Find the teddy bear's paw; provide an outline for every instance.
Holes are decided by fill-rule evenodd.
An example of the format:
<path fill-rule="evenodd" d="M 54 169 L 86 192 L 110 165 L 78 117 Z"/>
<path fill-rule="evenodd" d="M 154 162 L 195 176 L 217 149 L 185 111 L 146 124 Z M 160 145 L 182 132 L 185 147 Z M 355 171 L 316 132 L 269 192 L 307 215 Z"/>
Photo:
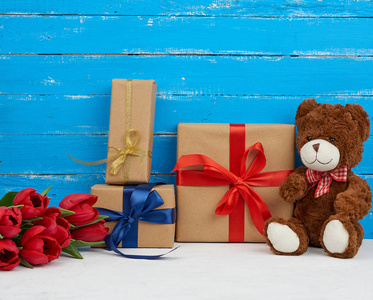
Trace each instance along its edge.
<path fill-rule="evenodd" d="M 276 254 L 283 255 L 290 255 L 294 256 L 303 254 L 307 250 L 309 242 L 309 237 L 308 237 L 304 226 L 300 220 L 293 218 L 286 220 L 279 217 L 272 217 L 266 221 L 264 229 L 264 234 L 267 243 L 270 247 L 271 251 Z"/>
<path fill-rule="evenodd" d="M 354 224 L 347 220 L 341 220 L 335 217 L 331 217 L 325 224 L 323 227 L 322 232 L 321 244 L 327 254 L 334 257 L 343 258 L 351 258 L 355 256 L 361 244 L 364 234 L 360 224 L 357 222 Z"/>
<path fill-rule="evenodd" d="M 268 225 L 267 230 L 267 237 L 270 242 L 275 250 L 281 253 L 288 254 L 295 252 L 299 249 L 300 243 L 299 237 L 297 235 L 288 225 L 281 224 L 276 222 L 273 222 Z"/>
<path fill-rule="evenodd" d="M 347 230 L 345 228 L 340 220 L 332 220 L 326 225 L 323 236 L 323 243 L 326 249 L 327 250 L 331 253 L 344 253 L 348 246 L 349 240 L 349 234 Z"/>
<path fill-rule="evenodd" d="M 286 201 L 291 203 L 296 201 L 302 198 L 304 195 L 308 187 L 308 185 L 304 177 L 303 175 L 303 177 L 299 174 L 298 174 L 291 175 L 284 182 L 280 184 L 279 191 L 280 197 L 281 197 Z"/>
<path fill-rule="evenodd" d="M 283 199 L 287 202 L 292 203 L 300 199 L 301 199 L 304 194 L 305 193 L 301 190 L 297 189 L 297 187 L 292 187 L 290 188 L 284 188 L 280 189 L 279 193 L 281 198 Z"/>

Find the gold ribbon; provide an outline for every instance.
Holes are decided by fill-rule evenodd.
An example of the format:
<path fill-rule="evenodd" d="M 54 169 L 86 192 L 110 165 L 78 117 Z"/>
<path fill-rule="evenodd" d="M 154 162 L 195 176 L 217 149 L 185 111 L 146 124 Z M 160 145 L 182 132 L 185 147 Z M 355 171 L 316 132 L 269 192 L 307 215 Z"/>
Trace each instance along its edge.
<path fill-rule="evenodd" d="M 127 147 L 127 132 L 131 130 L 132 124 L 132 109 L 133 87 L 133 79 L 127 79 L 126 84 L 125 108 L 125 123 L 126 141 L 125 143 Z M 125 185 L 128 181 L 129 183 L 130 173 L 130 165 L 127 158 L 129 156 L 123 156 L 123 161 L 121 165 L 123 166 L 123 178 Z M 112 175 L 111 171 L 113 170 L 109 170 Z"/>
<path fill-rule="evenodd" d="M 110 166 L 110 170 L 109 171 L 111 175 L 116 175 L 121 168 L 125 165 L 127 157 L 131 155 L 134 156 L 138 156 L 142 164 L 145 157 L 146 156 L 152 157 L 152 151 L 146 151 L 141 149 L 136 145 L 140 137 L 140 135 L 137 130 L 131 129 L 126 132 L 125 137 L 125 149 L 121 149 L 117 147 L 109 147 L 109 149 L 115 149 L 118 153 L 109 157 L 105 159 L 90 162 L 77 159 L 68 154 L 67 155 L 74 161 L 80 164 L 87 165 L 97 165 L 113 161 Z"/>
<path fill-rule="evenodd" d="M 108 147 L 115 150 L 119 153 L 115 155 L 108 157 L 107 160 L 108 162 L 114 160 L 111 164 L 109 172 L 113 175 L 116 175 L 119 170 L 125 165 L 128 155 L 139 156 L 141 164 L 147 154 L 151 158 L 151 151 L 145 151 L 141 149 L 136 145 L 139 139 L 139 132 L 133 129 L 131 129 L 126 132 L 125 139 L 125 145 L 126 145 L 125 149 L 121 149 L 116 147 Z M 134 137 L 131 139 L 131 133 L 134 133 Z"/>

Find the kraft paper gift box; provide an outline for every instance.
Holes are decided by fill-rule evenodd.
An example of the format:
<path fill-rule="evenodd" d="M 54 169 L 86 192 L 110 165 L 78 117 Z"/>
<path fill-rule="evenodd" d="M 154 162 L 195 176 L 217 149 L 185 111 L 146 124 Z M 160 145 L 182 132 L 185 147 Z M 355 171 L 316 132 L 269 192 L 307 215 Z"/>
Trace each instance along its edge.
<path fill-rule="evenodd" d="M 106 183 L 121 185 L 131 183 L 144 183 L 149 182 L 150 178 L 151 160 L 151 154 L 153 143 L 154 120 L 156 93 L 156 84 L 154 80 L 113 79 L 112 86 L 110 117 L 109 129 L 107 165 L 106 170 Z"/>
<path fill-rule="evenodd" d="M 284 180 L 294 168 L 295 134 L 295 125 L 265 124 L 215 124 L 179 123 L 177 137 L 177 166 L 177 198 L 178 210 L 176 236 L 176 240 L 180 242 L 264 242 L 262 231 L 265 219 L 269 219 L 268 208 L 271 216 L 278 216 L 287 219 L 293 215 L 293 205 L 280 198 L 278 184 Z M 246 180 L 255 192 L 248 192 L 254 195 L 256 191 L 265 202 L 268 209 L 257 203 L 246 194 L 247 202 L 240 195 L 240 191 L 248 189 L 239 177 L 244 171 L 251 173 L 251 178 Z M 229 203 L 224 203 L 219 207 L 220 213 L 225 213 L 232 209 L 229 215 L 217 215 L 215 211 L 224 197 L 232 197 L 237 200 L 237 205 L 233 204 L 234 210 Z M 260 184 L 255 183 L 256 178 L 266 174 L 262 172 L 284 171 L 275 175 L 268 173 L 269 177 Z M 260 170 L 263 166 L 263 153 L 259 153 L 259 141 L 262 145 L 266 161 L 264 169 Z M 242 158 L 245 150 L 253 145 L 253 149 L 247 151 L 248 159 Z M 194 156 L 184 156 L 193 154 L 201 154 L 208 157 Z M 258 207 L 262 215 L 258 217 Z M 246 171 L 251 162 L 250 171 Z M 252 219 L 253 215 L 255 219 L 255 226 Z M 202 165 L 206 166 L 204 172 Z"/>
<path fill-rule="evenodd" d="M 96 184 L 91 189 L 91 194 L 99 197 L 94 207 L 113 211 L 115 213 L 121 213 L 125 212 L 129 214 L 123 214 L 123 226 L 121 229 L 126 233 L 117 247 L 136 248 L 172 248 L 174 244 L 175 234 L 175 220 L 176 216 L 175 207 L 175 198 L 174 185 L 159 184 L 152 188 L 150 195 L 162 198 L 159 203 L 164 203 L 150 211 L 150 213 L 146 211 L 146 204 L 143 212 L 131 211 L 131 205 L 130 200 L 131 194 L 136 186 L 124 186 L 100 184 Z M 118 222 L 105 222 L 105 226 L 109 228 L 108 234 L 112 233 L 115 226 Z M 154 212 L 158 210 L 165 211 L 163 215 L 154 216 Z M 152 219 L 156 218 L 158 223 L 153 223 L 149 222 L 149 214 Z M 131 220 L 127 216 L 132 214 L 135 220 Z M 154 198 L 147 197 L 149 201 L 153 202 Z M 100 210 L 100 214 L 105 215 L 105 211 Z M 136 219 L 136 215 L 140 219 L 147 220 L 143 221 Z M 130 228 L 127 228 L 127 223 L 130 223 Z M 141 207 L 141 204 L 137 203 L 137 207 Z M 152 195 L 154 191 L 158 195 Z M 103 243 L 101 247 L 106 246 Z M 124 196 L 127 191 L 127 196 Z"/>

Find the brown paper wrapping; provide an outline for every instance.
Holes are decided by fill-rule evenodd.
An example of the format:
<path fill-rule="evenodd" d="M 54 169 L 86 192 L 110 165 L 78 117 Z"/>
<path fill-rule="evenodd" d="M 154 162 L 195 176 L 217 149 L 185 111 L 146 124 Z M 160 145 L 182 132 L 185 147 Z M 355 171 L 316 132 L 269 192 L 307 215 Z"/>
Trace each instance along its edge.
<path fill-rule="evenodd" d="M 175 232 L 175 224 L 156 224 L 139 221 L 138 228 L 138 248 L 172 248 L 174 244 Z M 123 195 L 123 186 L 100 184 L 96 184 L 91 189 L 91 194 L 98 196 L 98 200 L 94 207 L 99 207 L 118 211 L 122 211 Z M 175 208 L 175 198 L 174 185 L 157 185 L 151 190 L 156 190 L 165 203 L 156 209 Z M 105 222 L 105 226 L 109 228 L 109 234 L 111 233 L 114 227 L 117 222 Z M 118 247 L 122 246 L 121 242 Z M 101 247 L 105 247 L 104 243 Z"/>
<path fill-rule="evenodd" d="M 180 242 L 229 242 L 229 215 L 216 215 L 215 210 L 219 202 L 229 188 L 228 186 L 203 186 L 199 187 L 177 186 L 177 202 L 178 206 L 176 240 Z M 230 128 L 229 124 L 179 123 L 177 137 L 177 160 L 181 155 L 194 154 L 204 154 L 229 170 L 229 162 Z M 295 133 L 295 125 L 270 124 L 266 125 L 258 124 L 245 124 L 245 149 L 258 142 L 262 143 L 267 162 L 262 172 L 294 169 Z M 293 213 L 293 204 L 288 203 L 279 197 L 278 187 L 253 187 L 265 201 L 272 215 L 289 219 Z M 256 229 L 252 221 L 247 207 L 245 204 L 245 242 L 265 242 L 264 238 Z"/>
<path fill-rule="evenodd" d="M 119 153 L 111 147 L 116 147 L 122 149 L 126 149 L 126 132 L 130 129 L 134 129 L 138 131 L 140 137 L 136 146 L 147 153 L 152 150 L 153 142 L 154 120 L 156 92 L 156 84 L 154 80 L 139 80 L 113 79 L 112 84 L 112 88 L 110 118 L 108 145 L 108 158 Z M 151 155 L 145 155 L 142 160 L 137 156 L 128 155 L 125 163 L 115 175 L 110 173 L 111 162 L 107 162 L 106 173 L 106 183 L 114 184 L 141 183 L 146 183 L 150 181 Z"/>

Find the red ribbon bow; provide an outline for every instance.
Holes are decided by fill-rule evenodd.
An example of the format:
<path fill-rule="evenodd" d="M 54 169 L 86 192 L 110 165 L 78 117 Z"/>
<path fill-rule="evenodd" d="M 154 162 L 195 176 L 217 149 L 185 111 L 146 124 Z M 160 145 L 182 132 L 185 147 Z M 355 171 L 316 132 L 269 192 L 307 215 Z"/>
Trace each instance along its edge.
<path fill-rule="evenodd" d="M 240 198 L 244 200 L 248 207 L 253 223 L 258 231 L 263 234 L 265 220 L 271 217 L 268 207 L 261 197 L 251 186 L 277 186 L 292 172 L 291 170 L 266 172 L 259 173 L 266 166 L 266 159 L 264 153 L 262 143 L 256 143 L 245 151 L 242 157 L 240 167 L 240 176 L 237 176 L 208 157 L 200 154 L 185 155 L 181 156 L 172 172 L 178 169 L 177 176 L 177 185 L 186 186 L 218 186 L 231 184 L 231 188 L 227 191 L 217 206 L 215 213 L 218 215 L 228 215 L 234 210 Z M 246 161 L 250 151 L 254 151 L 255 157 L 246 171 Z M 183 168 L 198 165 L 203 166 L 203 170 L 178 170 Z"/>
<path fill-rule="evenodd" d="M 347 182 L 347 170 L 348 172 L 347 166 L 343 166 L 332 172 L 322 172 L 316 171 L 309 169 L 306 170 L 305 176 L 307 181 L 310 185 L 306 193 L 307 194 L 309 190 L 313 187 L 318 183 L 315 193 L 314 197 L 316 198 L 328 192 L 333 179 L 339 182 Z"/>

